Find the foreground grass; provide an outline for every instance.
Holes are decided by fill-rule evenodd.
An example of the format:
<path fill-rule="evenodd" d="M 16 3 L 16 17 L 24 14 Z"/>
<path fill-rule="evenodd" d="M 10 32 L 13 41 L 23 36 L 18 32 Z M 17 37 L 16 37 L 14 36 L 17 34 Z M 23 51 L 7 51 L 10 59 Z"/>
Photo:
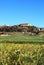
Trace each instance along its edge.
<path fill-rule="evenodd" d="M 7 43 L 2 44 L 4 43 L 0 43 L 0 65 L 44 65 L 44 44 L 31 44 L 27 43 L 29 44 L 25 43 L 26 44 L 22 43 L 24 44 L 16 44 L 12 43 L 11 45 L 11 43 L 5 44 Z"/>

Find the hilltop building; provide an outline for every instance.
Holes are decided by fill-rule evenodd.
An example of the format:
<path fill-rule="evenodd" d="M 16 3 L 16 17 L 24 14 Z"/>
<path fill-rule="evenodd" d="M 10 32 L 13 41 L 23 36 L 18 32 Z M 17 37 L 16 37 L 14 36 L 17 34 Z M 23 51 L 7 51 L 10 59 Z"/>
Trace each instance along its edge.
<path fill-rule="evenodd" d="M 30 26 L 34 26 L 31 24 L 25 23 L 23 24 L 19 24 L 19 26 L 25 27 Z"/>

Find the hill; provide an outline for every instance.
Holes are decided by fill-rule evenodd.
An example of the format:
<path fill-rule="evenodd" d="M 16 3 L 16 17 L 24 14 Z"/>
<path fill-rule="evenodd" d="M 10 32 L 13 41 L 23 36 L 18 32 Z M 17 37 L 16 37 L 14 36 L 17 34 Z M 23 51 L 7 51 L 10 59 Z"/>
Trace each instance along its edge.
<path fill-rule="evenodd" d="M 22 32 L 27 33 L 28 32 L 32 33 L 37 34 L 40 32 L 44 32 L 44 28 L 39 28 L 31 24 L 25 23 L 23 24 L 15 25 L 11 26 L 7 26 L 7 25 L 0 26 L 0 34 L 2 34 L 2 32 Z"/>

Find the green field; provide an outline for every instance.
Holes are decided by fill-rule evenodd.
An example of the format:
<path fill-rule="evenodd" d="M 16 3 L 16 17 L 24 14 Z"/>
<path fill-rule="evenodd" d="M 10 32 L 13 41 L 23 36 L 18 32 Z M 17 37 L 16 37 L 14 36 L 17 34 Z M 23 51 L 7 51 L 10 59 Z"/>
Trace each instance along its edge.
<path fill-rule="evenodd" d="M 44 65 L 44 37 L 42 34 L 41 36 L 39 35 L 33 36 L 21 34 L 13 34 L 15 35 L 5 36 L 0 36 L 0 65 Z"/>
<path fill-rule="evenodd" d="M 0 43 L 44 43 L 44 36 L 43 35 L 41 36 L 39 35 L 33 36 L 22 34 L 13 34 L 15 35 L 5 36 L 0 36 Z"/>

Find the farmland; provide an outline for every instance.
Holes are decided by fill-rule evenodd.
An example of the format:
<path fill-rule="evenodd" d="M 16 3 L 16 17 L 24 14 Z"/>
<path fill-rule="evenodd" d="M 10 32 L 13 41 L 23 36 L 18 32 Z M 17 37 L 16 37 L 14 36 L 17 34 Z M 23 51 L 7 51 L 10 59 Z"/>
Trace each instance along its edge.
<path fill-rule="evenodd" d="M 13 34 L 8 36 L 0 36 L 0 65 L 44 65 L 44 35 L 40 35 L 32 36 L 23 34 L 19 33 L 21 34 L 15 33 L 17 34 Z"/>
<path fill-rule="evenodd" d="M 44 44 L 40 45 L 42 44 L 28 44 L 30 43 L 26 44 L 27 43 L 23 44 L 16 44 L 12 43 L 11 45 L 11 43 L 7 44 L 6 43 L 2 44 L 1 42 L 0 47 L 0 65 L 44 65 Z"/>
<path fill-rule="evenodd" d="M 0 36 L 0 43 L 43 43 L 44 45 L 44 35 L 32 35 L 34 36 L 31 35 L 19 33 L 15 33 L 17 34 L 14 34 L 6 36 Z"/>

